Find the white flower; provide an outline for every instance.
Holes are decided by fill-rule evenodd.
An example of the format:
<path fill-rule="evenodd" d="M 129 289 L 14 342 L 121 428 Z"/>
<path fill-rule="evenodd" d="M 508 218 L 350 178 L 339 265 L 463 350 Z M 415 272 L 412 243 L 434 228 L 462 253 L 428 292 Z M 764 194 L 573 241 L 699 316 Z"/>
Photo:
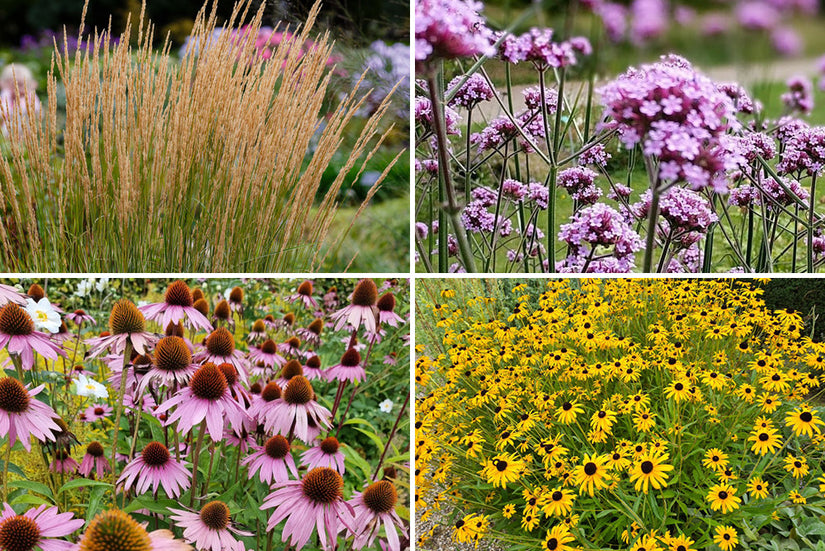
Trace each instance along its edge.
<path fill-rule="evenodd" d="M 91 290 L 93 283 L 93 279 L 88 279 L 86 280 L 81 280 L 78 284 L 77 288 L 75 292 L 75 296 L 83 298 L 87 296 Z"/>
<path fill-rule="evenodd" d="M 76 388 L 76 393 L 78 396 L 91 397 L 98 399 L 107 399 L 109 395 L 105 386 L 90 378 L 80 374 L 75 382 Z"/>
<path fill-rule="evenodd" d="M 392 411 L 394 404 L 392 400 L 388 399 L 386 399 L 379 404 L 379 408 L 381 412 L 388 413 Z"/>
<path fill-rule="evenodd" d="M 61 317 L 51 306 L 48 298 L 44 297 L 40 301 L 36 302 L 30 298 L 27 299 L 26 311 L 33 321 L 37 330 L 44 331 L 51 333 L 55 333 L 59 332 L 61 325 Z"/>
<path fill-rule="evenodd" d="M 98 281 L 96 282 L 95 287 L 98 292 L 102 292 L 105 291 L 108 286 L 109 281 L 109 277 L 103 277 Z"/>

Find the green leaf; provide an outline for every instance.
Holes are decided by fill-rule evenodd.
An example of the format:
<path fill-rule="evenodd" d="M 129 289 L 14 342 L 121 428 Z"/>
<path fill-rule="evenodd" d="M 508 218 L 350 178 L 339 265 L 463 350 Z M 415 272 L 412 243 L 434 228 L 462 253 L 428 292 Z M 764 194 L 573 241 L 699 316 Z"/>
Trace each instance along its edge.
<path fill-rule="evenodd" d="M 100 481 L 96 481 L 80 478 L 65 483 L 57 492 L 58 495 L 65 491 L 77 488 L 82 488 L 105 487 L 110 488 L 112 487 L 111 483 Z"/>
<path fill-rule="evenodd" d="M 345 454 L 345 464 L 347 464 L 351 467 L 357 467 L 362 472 L 365 479 L 369 479 L 372 474 L 372 466 L 359 454 L 348 445 L 342 443 L 341 446 Z"/>
<path fill-rule="evenodd" d="M 9 499 L 10 504 L 18 504 L 41 505 L 53 505 L 53 502 L 45 499 L 34 494 L 26 493 L 18 496 L 13 499 Z"/>
<path fill-rule="evenodd" d="M 375 434 L 359 427 L 354 427 L 356 431 L 361 433 L 370 438 L 370 439 L 376 446 L 378 450 L 384 450 L 384 444 L 379 437 Z"/>
<path fill-rule="evenodd" d="M 13 463 L 9 463 L 8 472 L 15 474 L 21 477 L 26 478 L 24 471 L 20 467 Z M 0 459 L 0 471 L 2 471 L 5 464 L 4 460 Z"/>
<path fill-rule="evenodd" d="M 50 488 L 44 484 L 35 481 L 25 480 L 18 480 L 16 481 L 10 481 L 7 486 L 14 488 L 24 488 L 30 491 L 38 493 L 49 499 L 53 503 L 55 503 L 54 496 Z"/>
<path fill-rule="evenodd" d="M 87 523 L 93 519 L 101 509 L 101 503 L 106 492 L 107 488 L 103 484 L 92 489 L 86 514 L 86 519 Z"/>

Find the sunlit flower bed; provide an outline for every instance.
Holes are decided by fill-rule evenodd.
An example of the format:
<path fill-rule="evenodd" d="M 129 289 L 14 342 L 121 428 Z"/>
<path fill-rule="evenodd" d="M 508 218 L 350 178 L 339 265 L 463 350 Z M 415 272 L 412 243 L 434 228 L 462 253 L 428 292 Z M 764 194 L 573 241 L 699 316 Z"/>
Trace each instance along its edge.
<path fill-rule="evenodd" d="M 821 548 L 825 543 L 823 526 L 825 481 L 822 468 L 825 418 L 819 386 L 825 347 L 804 336 L 804 323 L 799 313 L 766 310 L 758 283 L 739 280 L 573 280 L 523 283 L 464 280 L 421 286 L 417 323 L 416 508 L 423 524 L 439 518 L 459 543 L 492 540 L 505 549 L 615 549 L 652 550 Z M 419 544 L 425 549 L 435 529 L 419 531 Z"/>
<path fill-rule="evenodd" d="M 72 549 L 151 550 L 336 549 L 402 549 L 407 538 L 409 481 L 408 285 L 405 281 L 343 280 L 201 280 L 197 282 L 99 279 L 95 280 L 51 280 L 30 286 L 25 294 L 11 285 L 0 284 L 0 361 L 6 369 L 0 381 L 0 457 L 2 461 L 2 509 L 0 513 L 0 549 L 4 551 L 55 551 Z"/>

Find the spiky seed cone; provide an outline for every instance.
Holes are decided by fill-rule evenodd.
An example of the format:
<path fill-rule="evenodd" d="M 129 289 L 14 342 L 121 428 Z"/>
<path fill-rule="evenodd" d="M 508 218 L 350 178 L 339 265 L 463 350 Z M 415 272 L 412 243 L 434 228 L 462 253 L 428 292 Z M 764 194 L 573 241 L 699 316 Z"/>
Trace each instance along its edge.
<path fill-rule="evenodd" d="M 252 332 L 258 333 L 262 333 L 265 332 L 266 327 L 264 321 L 259 319 L 255 321 L 252 328 Z"/>
<path fill-rule="evenodd" d="M 193 308 L 194 308 L 205 317 L 208 317 L 209 311 L 209 306 L 207 302 L 204 298 L 200 298 L 195 300 L 193 304 Z"/>
<path fill-rule="evenodd" d="M 303 368 L 301 364 L 296 360 L 290 360 L 284 364 L 281 373 L 282 378 L 289 380 L 296 376 L 303 375 Z"/>
<path fill-rule="evenodd" d="M 222 300 L 215 306 L 214 313 L 214 317 L 220 320 L 225 321 L 229 319 L 231 314 L 231 310 L 229 304 L 226 300 Z"/>
<path fill-rule="evenodd" d="M 330 436 L 323 440 L 320 445 L 321 450 L 326 454 L 332 455 L 338 452 L 340 445 L 338 440 L 334 437 Z"/>
<path fill-rule="evenodd" d="M 177 323 L 170 322 L 167 326 L 165 330 L 165 335 L 167 336 L 184 337 L 185 333 L 183 325 L 182 320 Z"/>
<path fill-rule="evenodd" d="M 283 459 L 290 451 L 290 445 L 286 438 L 281 435 L 275 435 L 265 442 L 265 451 L 268 456 L 274 459 Z"/>
<path fill-rule="evenodd" d="M 228 386 L 226 378 L 218 367 L 213 363 L 207 362 L 197 370 L 190 380 L 189 386 L 192 392 L 196 397 L 207 400 L 216 400 L 222 397 L 225 393 Z"/>
<path fill-rule="evenodd" d="M 35 548 L 40 540 L 41 534 L 38 524 L 33 520 L 25 516 L 20 515 L 13 516 L 4 521 L 0 521 L 0 548 L 4 551 L 30 551 Z"/>
<path fill-rule="evenodd" d="M 277 350 L 277 345 L 272 339 L 268 339 L 262 343 L 261 347 L 261 351 L 266 354 L 274 354 Z"/>
<path fill-rule="evenodd" d="M 235 349 L 234 338 L 230 332 L 226 328 L 218 327 L 206 339 L 205 345 L 210 354 L 212 354 L 216 356 L 225 357 L 231 356 Z"/>
<path fill-rule="evenodd" d="M 313 292 L 313 284 L 309 281 L 305 281 L 297 288 L 297 294 L 304 296 L 311 296 Z"/>
<path fill-rule="evenodd" d="M 139 333 L 145 331 L 145 320 L 143 315 L 133 303 L 129 300 L 124 298 L 119 300 L 113 305 L 109 320 L 109 327 L 112 335 Z"/>
<path fill-rule="evenodd" d="M 381 480 L 369 486 L 363 493 L 363 499 L 365 504 L 374 512 L 378 514 L 390 512 L 394 508 L 398 498 L 396 489 L 392 483 L 385 480 Z"/>
<path fill-rule="evenodd" d="M 388 292 L 381 296 L 377 303 L 378 311 L 389 312 L 393 312 L 397 303 L 393 294 Z"/>
<path fill-rule="evenodd" d="M 281 397 L 282 391 L 280 387 L 277 383 L 273 382 L 268 382 L 261 392 L 261 397 L 267 402 L 271 402 Z"/>
<path fill-rule="evenodd" d="M 224 362 L 217 366 L 226 379 L 228 385 L 233 386 L 237 382 L 238 378 L 238 372 L 234 365 Z"/>
<path fill-rule="evenodd" d="M 229 509 L 223 502 L 217 501 L 212 501 L 203 506 L 200 512 L 200 519 L 209 528 L 216 531 L 224 530 L 228 527 L 230 520 L 230 513 Z"/>
<path fill-rule="evenodd" d="M 243 303 L 244 293 L 242 288 L 236 286 L 230 291 L 229 300 L 234 303 Z"/>
<path fill-rule="evenodd" d="M 306 361 L 306 366 L 312 368 L 316 369 L 320 369 L 321 365 L 321 363 L 320 358 L 316 355 L 315 355 L 311 357 Z"/>
<path fill-rule="evenodd" d="M 342 478 L 335 470 L 325 467 L 320 467 L 312 470 L 305 476 L 302 482 L 302 489 L 305 496 L 316 503 L 327 504 L 334 502 L 342 497 L 343 482 Z"/>
<path fill-rule="evenodd" d="M 0 409 L 8 413 L 21 413 L 27 410 L 30 404 L 31 398 L 23 384 L 17 379 L 10 377 L 0 378 Z"/>
<path fill-rule="evenodd" d="M 291 337 L 284 343 L 288 345 L 292 348 L 300 348 L 301 344 L 301 340 L 296 337 Z"/>
<path fill-rule="evenodd" d="M 94 457 L 101 457 L 105 454 L 102 444 L 99 442 L 95 441 L 90 443 L 87 447 L 87 453 Z"/>
<path fill-rule="evenodd" d="M 194 288 L 192 291 L 192 296 L 193 302 L 205 298 L 205 296 L 203 292 L 200 288 Z"/>
<path fill-rule="evenodd" d="M 361 357 L 359 352 L 355 348 L 351 348 L 343 354 L 341 360 L 341 364 L 346 367 L 355 367 L 361 364 Z"/>
<path fill-rule="evenodd" d="M 294 324 L 295 320 L 295 315 L 291 313 L 288 313 L 283 316 L 283 320 L 288 326 L 292 326 Z"/>
<path fill-rule="evenodd" d="M 192 362 L 191 352 L 183 339 L 176 336 L 169 336 L 161 339 L 156 346 L 154 360 L 155 366 L 159 369 L 169 372 L 177 372 L 186 369 Z"/>
<path fill-rule="evenodd" d="M 307 331 L 308 330 L 316 335 L 320 335 L 323 329 L 324 325 L 323 320 L 319 318 L 315 318 L 311 324 L 307 327 Z"/>
<path fill-rule="evenodd" d="M 35 302 L 39 302 L 41 300 L 45 297 L 45 291 L 40 285 L 35 283 L 31 285 L 28 291 L 28 296 L 32 298 Z"/>
<path fill-rule="evenodd" d="M 193 305 L 193 298 L 188 285 L 181 280 L 177 280 L 168 286 L 165 295 L 165 301 L 167 304 L 179 306 L 190 307 Z"/>
<path fill-rule="evenodd" d="M 283 393 L 283 400 L 289 404 L 296 405 L 302 405 L 311 401 L 314 395 L 314 392 L 311 384 L 303 375 L 298 375 L 290 379 L 289 383 Z"/>
<path fill-rule="evenodd" d="M 378 297 L 378 291 L 376 285 L 372 279 L 364 279 L 359 282 L 354 291 L 352 297 L 352 304 L 356 306 L 368 307 L 375 305 Z"/>
<path fill-rule="evenodd" d="M 21 308 L 16 303 L 10 302 L 0 309 L 0 332 L 13 336 L 23 336 L 32 334 L 34 331 L 34 322 L 25 310 Z"/>
<path fill-rule="evenodd" d="M 163 444 L 153 441 L 145 446 L 141 454 L 144 463 L 151 467 L 157 467 L 165 465 L 170 459 L 170 452 Z"/>
<path fill-rule="evenodd" d="M 102 513 L 95 517 L 84 534 L 78 546 L 79 551 L 151 551 L 152 545 L 149 536 L 145 529 L 127 514 L 119 510 L 113 509 Z"/>

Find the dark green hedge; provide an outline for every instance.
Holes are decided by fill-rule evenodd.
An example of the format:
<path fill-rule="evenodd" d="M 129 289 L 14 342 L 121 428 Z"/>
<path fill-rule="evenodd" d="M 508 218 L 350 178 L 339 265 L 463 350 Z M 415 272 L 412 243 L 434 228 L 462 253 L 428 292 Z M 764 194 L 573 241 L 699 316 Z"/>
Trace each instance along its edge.
<path fill-rule="evenodd" d="M 822 341 L 825 337 L 825 278 L 786 279 L 782 278 L 775 278 L 763 286 L 765 291 L 764 296 L 767 307 L 773 309 L 791 309 L 800 313 L 805 320 L 807 335 L 813 328 L 815 340 Z"/>

